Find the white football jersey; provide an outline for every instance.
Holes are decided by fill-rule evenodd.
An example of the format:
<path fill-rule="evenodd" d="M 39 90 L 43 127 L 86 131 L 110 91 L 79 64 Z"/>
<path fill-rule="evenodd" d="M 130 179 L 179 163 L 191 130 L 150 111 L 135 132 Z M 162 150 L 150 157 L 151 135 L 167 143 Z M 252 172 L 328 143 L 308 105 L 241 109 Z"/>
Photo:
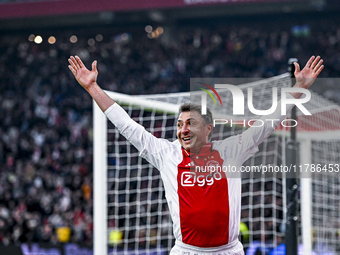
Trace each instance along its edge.
<path fill-rule="evenodd" d="M 239 243 L 238 239 L 240 223 L 241 203 L 241 183 L 240 172 L 232 173 L 225 171 L 216 171 L 216 169 L 225 169 L 231 166 L 239 169 L 246 160 L 258 151 L 258 145 L 270 135 L 283 118 L 280 114 L 280 109 L 265 118 L 275 119 L 274 124 L 264 121 L 265 125 L 261 127 L 253 127 L 249 128 L 241 134 L 219 141 L 214 141 L 203 146 L 199 153 L 195 154 L 189 152 L 182 148 L 178 140 L 173 142 L 155 137 L 134 121 L 129 116 L 116 102 L 105 113 L 108 118 L 118 129 L 120 133 L 140 151 L 140 156 L 144 158 L 159 170 L 164 184 L 166 197 L 173 223 L 173 231 L 177 244 L 192 246 L 213 251 L 215 247 L 231 248 Z"/>

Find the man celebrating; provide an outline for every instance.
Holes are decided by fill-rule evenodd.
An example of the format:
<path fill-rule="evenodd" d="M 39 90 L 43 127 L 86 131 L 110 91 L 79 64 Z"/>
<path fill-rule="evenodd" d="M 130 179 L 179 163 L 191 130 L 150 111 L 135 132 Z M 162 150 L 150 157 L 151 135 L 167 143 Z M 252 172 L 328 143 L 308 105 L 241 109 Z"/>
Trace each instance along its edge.
<path fill-rule="evenodd" d="M 117 128 L 121 134 L 137 148 L 142 156 L 159 170 L 165 187 L 166 196 L 173 223 L 173 229 L 176 242 L 170 253 L 171 255 L 184 254 L 215 254 L 238 255 L 244 254 L 242 245 L 238 240 L 241 206 L 241 178 L 232 178 L 225 173 L 216 171 L 195 171 L 208 166 L 218 167 L 229 166 L 240 168 L 244 162 L 258 151 L 258 145 L 264 141 L 274 130 L 284 117 L 279 108 L 268 118 L 274 119 L 274 123 L 269 122 L 261 127 L 251 127 L 240 135 L 231 137 L 224 140 L 208 143 L 213 126 L 211 112 L 208 110 L 206 115 L 201 115 L 201 109 L 200 105 L 186 104 L 181 106 L 177 124 L 177 140 L 173 142 L 157 138 L 148 132 L 140 125 L 133 121 L 121 107 L 105 94 L 96 82 L 98 73 L 96 68 L 97 62 L 92 62 L 92 71 L 88 70 L 77 56 L 69 58 L 69 68 L 77 80 L 96 102 L 100 108 Z M 294 87 L 308 89 L 323 69 L 322 60 L 318 57 L 312 56 L 302 71 L 297 63 L 295 63 L 295 71 L 296 83 Z M 300 98 L 301 93 L 292 93 L 286 97 Z"/>

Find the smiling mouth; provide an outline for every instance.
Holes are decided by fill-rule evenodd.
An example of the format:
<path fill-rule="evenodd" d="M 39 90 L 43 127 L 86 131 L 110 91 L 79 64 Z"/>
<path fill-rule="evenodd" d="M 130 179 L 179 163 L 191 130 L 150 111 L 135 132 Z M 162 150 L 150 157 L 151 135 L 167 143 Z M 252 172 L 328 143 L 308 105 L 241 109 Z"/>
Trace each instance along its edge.
<path fill-rule="evenodd" d="M 186 142 L 191 140 L 193 137 L 183 137 L 182 140 Z"/>

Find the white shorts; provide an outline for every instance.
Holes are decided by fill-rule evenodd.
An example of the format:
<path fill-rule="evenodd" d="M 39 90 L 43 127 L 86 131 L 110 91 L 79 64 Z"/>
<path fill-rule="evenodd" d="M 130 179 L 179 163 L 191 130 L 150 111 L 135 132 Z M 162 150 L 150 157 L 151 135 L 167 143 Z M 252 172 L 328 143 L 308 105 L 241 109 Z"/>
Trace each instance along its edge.
<path fill-rule="evenodd" d="M 213 248 L 200 248 L 184 244 L 176 240 L 176 244 L 175 245 L 171 250 L 169 255 L 244 255 L 244 252 L 242 244 L 237 240 L 235 240 L 235 245 L 230 246 L 230 245 L 231 244 Z"/>

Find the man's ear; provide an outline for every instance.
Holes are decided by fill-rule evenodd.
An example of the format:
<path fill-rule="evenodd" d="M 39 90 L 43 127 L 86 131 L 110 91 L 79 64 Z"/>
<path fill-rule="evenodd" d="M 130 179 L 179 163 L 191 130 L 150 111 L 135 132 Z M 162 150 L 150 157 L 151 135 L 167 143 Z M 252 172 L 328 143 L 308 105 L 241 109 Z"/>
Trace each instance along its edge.
<path fill-rule="evenodd" d="M 208 124 L 206 125 L 208 130 L 207 129 L 207 133 L 206 136 L 209 137 L 209 134 L 212 132 L 213 126 L 212 124 Z"/>

